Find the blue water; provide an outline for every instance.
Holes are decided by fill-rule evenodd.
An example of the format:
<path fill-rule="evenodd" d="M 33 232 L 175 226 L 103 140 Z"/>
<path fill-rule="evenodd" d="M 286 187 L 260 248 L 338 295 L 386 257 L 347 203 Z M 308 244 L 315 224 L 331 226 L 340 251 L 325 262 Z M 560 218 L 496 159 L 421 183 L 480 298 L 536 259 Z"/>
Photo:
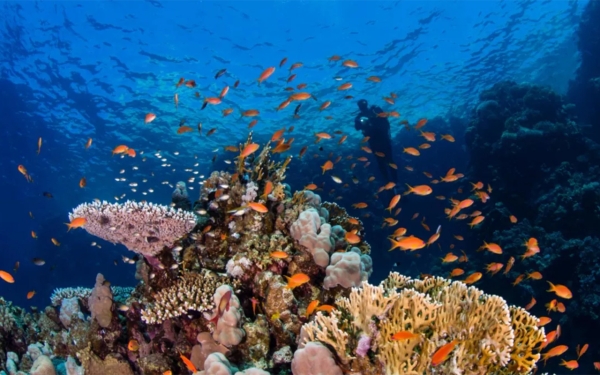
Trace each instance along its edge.
<path fill-rule="evenodd" d="M 409 133 L 393 120 L 394 157 L 399 169 L 399 185 L 417 184 L 426 177 L 409 173 L 403 166 L 412 165 L 439 177 L 452 167 L 463 173 L 469 164 L 462 137 L 466 121 L 483 90 L 502 80 L 546 85 L 563 95 L 579 63 L 575 35 L 584 1 L 237 1 L 182 2 L 178 1 L 76 2 L 0 2 L 0 233 L 0 269 L 12 271 L 15 262 L 21 262 L 12 285 L 0 281 L 0 295 L 22 306 L 45 306 L 53 288 L 79 285 L 91 287 L 96 273 L 101 272 L 115 285 L 135 285 L 134 266 L 122 264 L 121 255 L 133 255 L 124 248 L 97 239 L 80 229 L 66 232 L 67 213 L 80 203 L 98 199 L 112 201 L 117 197 L 170 204 L 171 185 L 194 176 L 187 167 L 207 176 L 213 170 L 231 168 L 224 161 L 235 157 L 222 148 L 245 141 L 250 119 L 240 119 L 240 110 L 260 109 L 259 123 L 252 129 L 255 139 L 264 143 L 276 130 L 293 125 L 295 140 L 290 154 L 294 155 L 287 181 L 296 190 L 309 183 L 326 183 L 324 199 L 343 197 L 338 203 L 349 208 L 369 196 L 383 183 L 366 184 L 367 177 L 377 174 L 376 166 L 345 171 L 343 177 L 351 186 L 343 190 L 320 172 L 328 153 L 359 156 L 361 133 L 354 130 L 356 99 L 364 98 L 389 110 L 395 109 L 412 124 L 421 118 L 443 117 L 448 122 L 433 130 L 455 134 L 458 142 L 444 144 L 415 161 L 402 152 L 402 148 L 423 141 L 416 133 Z M 375 267 L 374 282 L 381 280 L 397 261 L 399 269 L 414 276 L 432 271 L 426 266 L 446 253 L 439 252 L 419 258 L 402 258 L 396 253 L 387 253 L 388 243 L 379 218 L 367 218 L 367 240 L 372 244 Z M 447 203 L 408 200 L 400 217 L 407 223 L 415 211 L 422 215 L 411 224 L 416 230 L 423 215 L 432 229 L 441 223 L 449 234 L 455 229 L 440 214 Z M 302 83 L 317 100 L 303 102 L 299 119 L 293 119 L 294 104 L 279 112 L 274 109 L 290 95 L 284 88 Z M 314 132 L 342 130 L 349 137 L 343 147 L 332 141 L 321 151 L 313 144 Z M 231 88 L 221 105 L 200 110 L 204 96 L 216 96 L 228 84 Z M 136 158 L 111 156 L 111 149 L 123 143 L 137 150 Z M 357 61 L 360 67 L 351 70 L 327 59 L 334 55 Z M 274 65 L 276 72 L 260 86 L 255 82 L 262 71 Z M 197 88 L 174 87 L 180 77 L 196 80 Z M 194 129 L 191 133 L 176 134 L 182 118 Z M 293 71 L 298 77 L 288 85 L 289 67 L 299 61 L 304 65 Z M 29 184 L 16 168 L 22 163 L 34 180 Z M 398 96 L 392 108 L 381 99 L 393 91 Z M 311 145 L 302 162 L 296 156 L 303 145 Z M 149 111 L 158 115 L 156 120 L 146 125 L 143 118 Z M 324 100 L 332 100 L 331 106 L 321 113 L 317 108 Z M 46 266 L 33 266 L 32 257 L 45 258 Z M 349 91 L 336 90 L 344 81 L 354 84 Z M 224 118 L 220 110 L 233 107 L 234 113 Z M 371 75 L 381 77 L 382 83 L 366 81 Z M 27 301 L 25 294 L 36 289 L 36 297 Z M 36 155 L 38 137 L 43 139 L 40 155 Z M 87 178 L 87 188 L 79 188 L 80 178 Z M 362 183 L 350 183 L 351 174 L 358 176 Z M 203 136 L 195 130 L 198 122 L 203 123 Z M 453 239 L 441 238 L 440 244 L 447 247 Z M 213 78 L 220 69 L 228 69 L 221 78 Z M 179 105 L 176 110 L 172 95 L 179 94 Z M 153 156 L 160 149 L 166 163 Z M 138 182 L 137 192 L 131 191 L 130 182 Z M 87 151 L 84 146 L 89 137 L 94 142 Z M 198 180 L 190 195 L 197 198 Z M 289 59 L 281 69 L 278 64 L 285 56 Z M 58 248 L 51 243 L 51 237 L 62 243 Z M 218 129 L 208 138 L 205 133 L 211 128 Z M 50 192 L 55 198 L 44 198 L 42 192 Z M 128 182 L 114 181 L 125 176 Z"/>

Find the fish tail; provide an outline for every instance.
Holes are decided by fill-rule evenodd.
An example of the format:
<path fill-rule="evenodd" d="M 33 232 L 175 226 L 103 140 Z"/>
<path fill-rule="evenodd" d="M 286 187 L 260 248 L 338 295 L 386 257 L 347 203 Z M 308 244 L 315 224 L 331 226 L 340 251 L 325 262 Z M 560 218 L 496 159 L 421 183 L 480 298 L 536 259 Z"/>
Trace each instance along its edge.
<path fill-rule="evenodd" d="M 553 284 L 549 281 L 546 281 L 549 283 L 550 287 L 550 290 L 549 288 L 548 292 L 552 292 L 555 291 L 555 285 Z"/>
<path fill-rule="evenodd" d="M 414 191 L 413 187 L 408 184 L 405 185 L 410 189 L 403 194 L 406 195 L 407 195 L 413 192 Z"/>

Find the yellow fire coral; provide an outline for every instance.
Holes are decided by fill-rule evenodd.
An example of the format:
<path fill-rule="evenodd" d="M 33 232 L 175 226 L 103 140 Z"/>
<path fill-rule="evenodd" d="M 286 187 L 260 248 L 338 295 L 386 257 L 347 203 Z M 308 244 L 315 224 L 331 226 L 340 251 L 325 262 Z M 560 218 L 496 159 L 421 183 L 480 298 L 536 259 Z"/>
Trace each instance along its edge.
<path fill-rule="evenodd" d="M 338 298 L 337 305 L 342 312 L 328 317 L 320 315 L 316 323 L 308 323 L 312 334 L 305 341 L 321 341 L 320 336 L 329 338 L 325 343 L 331 344 L 331 334 L 343 328 L 350 333 L 350 342 L 354 343 L 357 335 L 371 337 L 370 349 L 377 360 L 372 366 L 379 366 L 381 372 L 388 375 L 447 374 L 473 375 L 478 374 L 525 374 L 530 372 L 539 358 L 537 350 L 545 338 L 543 328 L 537 327 L 537 319 L 522 309 L 508 306 L 502 298 L 484 293 L 479 289 L 438 277 L 416 280 L 393 273 L 377 287 L 364 282 L 361 288 L 353 288 L 348 298 Z M 434 367 L 431 358 L 439 348 L 454 340 L 458 343 L 447 360 Z M 348 371 L 359 365 L 348 360 L 366 361 L 368 357 L 358 358 L 352 357 L 345 346 L 339 344 L 333 346 Z M 417 338 L 393 340 L 391 336 L 401 331 L 417 334 Z M 345 317 L 344 325 L 354 325 L 354 330 L 340 325 L 340 316 Z"/>

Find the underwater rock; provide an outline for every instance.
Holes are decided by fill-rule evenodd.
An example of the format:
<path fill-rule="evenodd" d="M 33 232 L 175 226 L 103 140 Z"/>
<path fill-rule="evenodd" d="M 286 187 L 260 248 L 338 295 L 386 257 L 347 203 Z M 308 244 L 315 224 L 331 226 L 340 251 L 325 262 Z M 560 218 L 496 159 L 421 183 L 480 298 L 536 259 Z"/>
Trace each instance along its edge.
<path fill-rule="evenodd" d="M 256 368 L 266 368 L 268 365 L 267 360 L 270 347 L 270 331 L 268 322 L 264 315 L 259 315 L 254 322 L 248 322 L 243 325 L 243 328 L 246 333 L 246 338 L 242 344 L 237 348 L 244 354 L 244 358 L 248 358 Z"/>
<path fill-rule="evenodd" d="M 79 300 L 76 296 L 71 298 L 67 298 L 62 300 L 60 309 L 59 318 L 62 324 L 67 328 L 69 328 L 71 324 L 73 319 L 83 320 L 84 316 L 80 309 Z"/>
<path fill-rule="evenodd" d="M 281 276 L 273 274 L 272 272 L 267 271 L 258 274 L 255 280 L 256 284 L 260 286 L 264 294 L 265 302 L 263 306 L 265 310 L 266 315 L 270 317 L 275 314 L 291 309 L 297 302 L 291 289 L 286 288 L 287 284 Z"/>
<path fill-rule="evenodd" d="M 54 367 L 50 358 L 44 355 L 40 355 L 34 362 L 32 366 L 30 371 L 30 375 L 56 375 L 56 371 Z"/>
<path fill-rule="evenodd" d="M 66 375 L 84 375 L 83 367 L 78 365 L 77 364 L 75 360 L 72 356 L 68 356 L 65 366 L 66 371 Z"/>
<path fill-rule="evenodd" d="M 77 353 L 77 355 L 82 364 L 85 375 L 109 375 L 113 374 L 126 375 L 135 375 L 127 362 L 119 360 L 115 355 L 111 353 L 103 360 L 91 351 L 89 345 L 87 348 Z"/>
<path fill-rule="evenodd" d="M 136 361 L 141 370 L 143 375 L 162 375 L 166 371 L 170 370 L 173 364 L 171 362 L 166 356 L 160 353 L 154 353 L 146 356 L 142 356 Z"/>
<path fill-rule="evenodd" d="M 92 315 L 92 319 L 95 319 L 101 327 L 106 328 L 110 325 L 112 318 L 112 314 L 111 310 L 112 306 L 112 293 L 109 285 L 105 281 L 103 275 L 99 273 L 96 278 L 96 284 L 88 300 L 88 307 Z"/>
<path fill-rule="evenodd" d="M 275 365 L 279 365 L 291 363 L 291 362 L 293 358 L 293 354 L 291 349 L 290 346 L 284 346 L 278 350 L 273 353 L 272 360 Z"/>

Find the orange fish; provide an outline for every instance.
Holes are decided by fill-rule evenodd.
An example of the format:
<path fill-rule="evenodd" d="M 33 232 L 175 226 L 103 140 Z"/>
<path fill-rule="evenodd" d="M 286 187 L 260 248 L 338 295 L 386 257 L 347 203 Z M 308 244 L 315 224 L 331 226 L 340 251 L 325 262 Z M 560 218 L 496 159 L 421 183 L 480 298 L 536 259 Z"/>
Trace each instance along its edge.
<path fill-rule="evenodd" d="M 136 151 L 134 149 L 130 148 L 129 148 L 126 153 L 129 157 L 135 157 L 136 155 Z"/>
<path fill-rule="evenodd" d="M 388 210 L 391 214 L 392 209 L 394 209 L 399 202 L 401 198 L 401 195 L 399 194 L 397 195 L 395 195 L 391 200 L 388 206 L 389 207 L 385 209 Z"/>
<path fill-rule="evenodd" d="M 517 223 L 518 220 L 514 215 L 510 215 L 509 220 L 510 218 L 510 222 L 514 224 Z"/>
<path fill-rule="evenodd" d="M 419 156 L 420 154 L 420 153 L 416 148 L 412 147 L 407 147 L 409 148 L 404 148 L 403 152 L 415 156 Z"/>
<path fill-rule="evenodd" d="M 289 256 L 288 255 L 286 252 L 282 251 L 275 251 L 270 253 L 270 256 L 277 259 L 285 259 Z"/>
<path fill-rule="evenodd" d="M 482 276 L 482 273 L 480 272 L 476 272 L 471 274 L 463 281 L 463 282 L 468 285 L 472 284 L 480 280 Z"/>
<path fill-rule="evenodd" d="M 560 365 L 565 367 L 571 370 L 577 369 L 579 366 L 578 362 L 579 361 L 575 360 L 566 361 L 563 359 L 560 364 Z"/>
<path fill-rule="evenodd" d="M 415 125 L 415 129 L 419 129 L 426 125 L 427 121 L 427 119 L 425 118 L 421 118 L 423 119 L 418 120 L 417 124 Z"/>
<path fill-rule="evenodd" d="M 553 292 L 559 297 L 566 299 L 570 299 L 572 298 L 572 294 L 570 290 L 565 286 L 559 284 L 555 285 L 548 281 L 550 288 L 547 292 Z"/>
<path fill-rule="evenodd" d="M 306 283 L 310 281 L 310 277 L 307 275 L 303 273 L 297 273 L 290 277 L 284 276 L 288 279 L 288 283 L 286 286 L 287 289 L 293 289 Z"/>
<path fill-rule="evenodd" d="M 452 270 L 450 274 L 450 277 L 454 277 L 463 275 L 464 274 L 464 270 L 460 268 L 456 268 Z"/>
<path fill-rule="evenodd" d="M 531 301 L 525 306 L 525 310 L 529 310 L 535 305 L 537 301 L 532 297 Z"/>
<path fill-rule="evenodd" d="M 92 138 L 88 138 L 88 139 L 85 145 L 85 149 L 87 149 L 91 146 L 93 141 Z"/>
<path fill-rule="evenodd" d="M 473 219 L 469 224 L 470 227 L 472 228 L 477 225 L 481 223 L 485 218 L 484 216 L 477 216 L 473 218 Z"/>
<path fill-rule="evenodd" d="M 23 165 L 18 165 L 18 169 L 21 174 L 23 174 L 28 182 L 32 182 L 32 179 L 28 173 L 26 169 Z"/>
<path fill-rule="evenodd" d="M 484 241 L 484 245 L 481 247 L 484 249 L 486 249 L 492 253 L 497 254 L 502 254 L 502 249 L 498 244 L 492 243 L 488 243 Z"/>
<path fill-rule="evenodd" d="M 124 153 L 128 150 L 128 146 L 124 145 L 119 145 L 112 150 L 112 154 L 120 154 Z"/>
<path fill-rule="evenodd" d="M 577 344 L 576 350 L 578 358 L 577 357 L 578 361 L 582 355 L 586 352 L 589 347 L 590 346 L 586 343 L 581 347 L 578 345 Z"/>
<path fill-rule="evenodd" d="M 289 99 L 289 100 L 294 101 L 301 101 L 306 100 L 312 97 L 313 96 L 309 93 L 305 92 L 299 92 L 301 93 L 296 93 L 291 95 Z"/>
<path fill-rule="evenodd" d="M 38 155 L 39 155 L 41 151 L 42 141 L 42 137 L 39 137 L 38 142 L 37 156 Z"/>
<path fill-rule="evenodd" d="M 12 275 L 5 271 L 1 270 L 0 271 L 0 278 L 4 280 L 5 282 L 10 283 L 14 283 L 15 280 L 14 279 Z"/>
<path fill-rule="evenodd" d="M 189 371 L 193 374 L 199 371 L 197 369 L 194 365 L 189 359 L 182 354 L 180 354 L 180 357 L 181 359 L 184 363 Z"/>
<path fill-rule="evenodd" d="M 350 59 L 343 61 L 342 65 L 349 68 L 356 68 L 358 67 L 358 63 L 355 61 Z"/>
<path fill-rule="evenodd" d="M 350 244 L 357 244 L 361 242 L 361 238 L 357 235 L 354 233 L 350 232 L 346 232 L 345 237 L 346 242 L 347 242 Z"/>
<path fill-rule="evenodd" d="M 79 182 L 79 186 L 80 188 L 84 188 L 87 184 L 86 178 L 84 177 L 82 177 Z"/>
<path fill-rule="evenodd" d="M 458 260 L 458 256 L 455 255 L 451 252 L 450 252 L 446 254 L 444 258 L 442 258 L 442 262 L 445 263 L 451 263 L 457 260 Z"/>
<path fill-rule="evenodd" d="M 252 109 L 244 111 L 241 113 L 242 117 L 255 117 L 259 115 L 261 113 L 257 110 L 255 109 Z"/>
<path fill-rule="evenodd" d="M 275 71 L 275 67 L 269 67 L 262 72 L 258 79 L 258 83 L 259 85 L 264 81 L 270 77 L 274 72 Z"/>
<path fill-rule="evenodd" d="M 537 326 L 541 327 L 546 325 L 552 321 L 552 319 L 548 317 L 542 316 L 543 317 L 539 317 L 539 322 L 538 320 Z"/>
<path fill-rule="evenodd" d="M 347 90 L 351 88 L 352 88 L 352 83 L 345 83 L 341 85 L 337 88 L 338 91 L 342 91 Z"/>
<path fill-rule="evenodd" d="M 139 349 L 139 343 L 137 340 L 133 339 L 128 342 L 128 350 L 133 351 L 138 351 Z"/>
<path fill-rule="evenodd" d="M 444 345 L 437 350 L 432 357 L 432 363 L 431 361 L 432 366 L 438 366 L 449 358 L 450 354 L 455 347 L 458 343 L 458 340 L 454 340 Z"/>
<path fill-rule="evenodd" d="M 315 310 L 320 311 L 325 311 L 329 313 L 331 313 L 335 308 L 334 306 L 330 305 L 321 305 Z"/>
<path fill-rule="evenodd" d="M 398 341 L 403 340 L 407 340 L 419 338 L 422 335 L 406 331 L 400 331 L 391 335 L 390 339 Z"/>
<path fill-rule="evenodd" d="M 322 111 L 330 106 L 332 102 L 328 100 L 329 101 L 324 102 L 320 107 L 319 110 Z"/>
<path fill-rule="evenodd" d="M 323 166 L 321 166 L 322 172 L 323 175 L 326 171 L 333 169 L 333 162 L 332 162 L 328 160 L 328 161 L 323 164 Z"/>
<path fill-rule="evenodd" d="M 445 135 L 441 135 L 441 138 L 449 142 L 455 142 L 455 140 L 453 136 L 451 135 L 447 134 Z"/>
<path fill-rule="evenodd" d="M 244 158 L 250 155 L 255 152 L 259 149 L 260 145 L 255 143 L 251 143 L 246 146 L 245 147 L 241 153 L 239 157 Z"/>
<path fill-rule="evenodd" d="M 319 301 L 317 300 L 313 300 L 312 303 L 311 301 L 307 307 L 305 316 L 308 318 L 315 310 L 319 304 Z"/>
<path fill-rule="evenodd" d="M 177 131 L 177 134 L 181 134 L 193 131 L 193 128 L 192 128 L 188 126 L 182 125 L 184 126 L 180 126 Z"/>
<path fill-rule="evenodd" d="M 219 98 L 224 98 L 227 94 L 229 90 L 229 86 L 225 86 L 220 93 Z"/>
<path fill-rule="evenodd" d="M 85 226 L 86 222 L 87 224 L 87 219 L 83 217 L 76 217 L 78 218 L 74 218 L 70 223 L 66 223 L 64 224 L 68 226 L 68 231 L 73 228 L 79 228 Z"/>
<path fill-rule="evenodd" d="M 409 189 L 408 191 L 403 194 L 406 195 L 413 193 L 417 195 L 424 196 L 428 195 L 432 193 L 432 188 L 427 185 L 420 185 L 413 187 L 407 184 L 406 184 Z"/>
<path fill-rule="evenodd" d="M 422 240 L 412 235 L 411 236 L 402 238 L 397 241 L 393 239 L 389 239 L 392 243 L 392 247 L 389 251 L 399 248 L 404 251 L 408 250 L 413 251 L 421 249 L 425 247 L 426 243 Z"/>
<path fill-rule="evenodd" d="M 370 76 L 366 79 L 369 81 L 377 83 L 381 82 L 381 78 L 377 76 Z"/>
<path fill-rule="evenodd" d="M 153 113 L 147 113 L 145 116 L 144 122 L 147 124 L 155 120 L 156 119 L 156 115 Z"/>
<path fill-rule="evenodd" d="M 262 204 L 261 203 L 253 202 L 249 202 L 248 205 L 251 209 L 260 213 L 264 213 L 268 212 L 268 208 Z"/>
<path fill-rule="evenodd" d="M 32 290 L 28 292 L 26 296 L 28 300 L 29 299 L 30 299 L 34 297 L 36 293 L 36 291 L 34 290 Z"/>

